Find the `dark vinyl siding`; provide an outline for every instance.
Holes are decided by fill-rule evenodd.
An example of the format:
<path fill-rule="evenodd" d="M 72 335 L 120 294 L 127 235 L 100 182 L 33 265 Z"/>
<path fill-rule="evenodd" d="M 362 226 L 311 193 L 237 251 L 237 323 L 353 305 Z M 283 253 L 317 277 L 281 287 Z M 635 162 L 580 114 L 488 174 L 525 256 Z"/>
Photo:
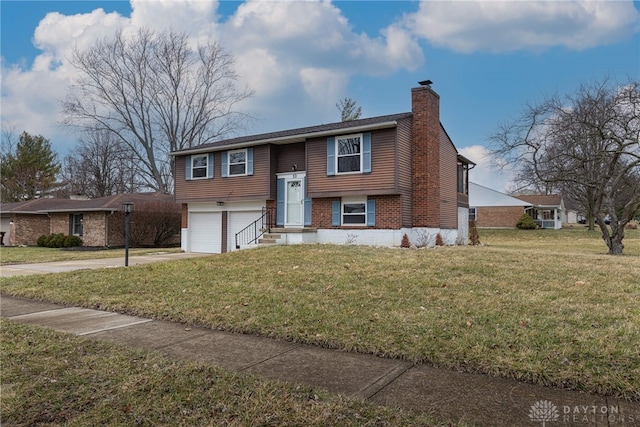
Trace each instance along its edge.
<path fill-rule="evenodd" d="M 270 197 L 270 145 L 254 146 L 254 173 L 250 176 L 226 177 L 222 179 L 221 155 L 217 151 L 215 156 L 214 179 L 185 180 L 185 156 L 177 156 L 175 162 L 175 186 L 176 202 L 181 203 L 200 201 L 211 201 L 220 200 L 225 201 L 238 200 L 265 199 Z"/>
<path fill-rule="evenodd" d="M 447 136 L 445 132 L 441 128 L 440 133 L 440 201 L 441 205 L 440 218 L 440 227 L 444 229 L 457 229 L 457 210 L 458 204 L 457 181 L 457 152 L 452 142 Z"/>
<path fill-rule="evenodd" d="M 269 168 L 270 172 L 269 181 L 269 190 L 267 200 L 275 200 L 277 196 L 277 175 L 273 171 L 277 170 L 278 154 L 278 147 L 274 145 L 269 145 Z"/>
<path fill-rule="evenodd" d="M 305 142 L 300 142 L 300 143 L 281 145 L 273 145 L 273 152 L 275 152 L 277 159 L 276 173 L 293 172 L 292 165 L 297 165 L 297 171 L 306 171 L 305 158 Z"/>
<path fill-rule="evenodd" d="M 345 195 L 384 194 L 393 194 L 397 193 L 395 174 L 395 128 L 372 131 L 372 169 L 371 173 L 344 174 L 332 176 L 327 176 L 327 138 L 321 138 L 310 139 L 307 143 L 307 162 L 308 196 L 313 197 L 337 197 Z"/>

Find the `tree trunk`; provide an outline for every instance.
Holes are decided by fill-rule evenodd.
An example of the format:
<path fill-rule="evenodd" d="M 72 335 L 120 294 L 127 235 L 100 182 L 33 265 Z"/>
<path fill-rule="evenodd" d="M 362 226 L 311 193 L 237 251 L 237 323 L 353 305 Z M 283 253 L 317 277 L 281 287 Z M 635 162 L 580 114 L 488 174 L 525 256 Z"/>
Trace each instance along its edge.
<path fill-rule="evenodd" d="M 624 245 L 622 241 L 624 237 L 624 228 L 612 222 L 611 227 L 611 233 L 608 227 L 601 218 L 598 222 L 602 231 L 602 237 L 609 249 L 608 255 L 622 255 L 623 253 Z"/>
<path fill-rule="evenodd" d="M 615 238 L 610 239 L 610 243 L 607 243 L 609 248 L 609 250 L 608 254 L 611 255 L 622 255 L 623 253 L 624 245 L 620 236 L 616 236 Z"/>

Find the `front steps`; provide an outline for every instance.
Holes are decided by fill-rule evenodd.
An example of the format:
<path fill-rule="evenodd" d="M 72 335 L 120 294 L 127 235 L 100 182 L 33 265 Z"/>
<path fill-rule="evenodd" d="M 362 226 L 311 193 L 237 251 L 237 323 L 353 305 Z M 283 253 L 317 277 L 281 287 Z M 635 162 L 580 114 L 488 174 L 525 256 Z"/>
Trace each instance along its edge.
<path fill-rule="evenodd" d="M 277 244 L 278 242 L 281 238 L 282 237 L 280 233 L 274 233 L 268 232 L 270 233 L 264 233 L 261 238 L 258 239 L 258 244 L 261 245 L 270 245 Z"/>
<path fill-rule="evenodd" d="M 306 228 L 273 228 L 264 234 L 258 241 L 258 245 L 262 246 L 278 244 L 288 244 L 311 243 L 315 243 L 317 228 Z"/>

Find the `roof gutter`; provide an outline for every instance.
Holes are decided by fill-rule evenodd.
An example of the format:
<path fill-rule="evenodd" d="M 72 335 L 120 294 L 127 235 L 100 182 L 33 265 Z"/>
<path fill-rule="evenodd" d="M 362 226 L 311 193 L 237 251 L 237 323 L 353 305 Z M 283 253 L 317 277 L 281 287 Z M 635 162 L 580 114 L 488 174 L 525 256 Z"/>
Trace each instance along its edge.
<path fill-rule="evenodd" d="M 309 138 L 365 131 L 396 127 L 397 121 L 390 121 L 367 125 L 338 129 L 334 129 L 287 136 L 253 140 L 241 143 L 206 147 L 183 150 L 169 153 L 170 156 L 176 156 L 207 153 L 214 151 L 223 151 L 232 147 L 233 149 L 242 148 L 263 144 L 273 143 L 282 144 L 301 142 Z"/>
<path fill-rule="evenodd" d="M 116 208 L 83 208 L 79 208 L 67 209 L 50 209 L 31 211 L 7 211 L 3 212 L 15 214 L 30 214 L 32 215 L 37 214 L 42 215 L 54 213 L 67 213 L 90 212 L 114 212 L 119 210 Z"/>

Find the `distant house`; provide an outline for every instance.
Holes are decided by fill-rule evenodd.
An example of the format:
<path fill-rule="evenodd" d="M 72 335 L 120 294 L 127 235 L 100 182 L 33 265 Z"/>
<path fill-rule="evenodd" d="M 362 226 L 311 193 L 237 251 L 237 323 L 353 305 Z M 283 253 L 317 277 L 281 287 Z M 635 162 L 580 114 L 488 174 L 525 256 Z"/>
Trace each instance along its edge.
<path fill-rule="evenodd" d="M 476 226 L 488 228 L 515 228 L 517 221 L 526 212 L 540 228 L 562 229 L 562 217 L 565 210 L 562 197 L 558 195 L 533 195 L 511 196 L 489 188 L 470 182 L 470 195 L 469 199 L 470 209 L 470 219 L 475 219 Z"/>
<path fill-rule="evenodd" d="M 412 111 L 390 115 L 229 139 L 174 152 L 176 201 L 182 204 L 182 249 L 189 252 L 223 253 L 263 242 L 290 243 L 305 242 L 399 246 L 405 232 L 415 244 L 432 244 L 439 232 L 446 243 L 466 242 L 468 231 L 468 208 L 467 173 L 471 162 L 459 154 L 439 119 L 439 96 L 426 81 L 411 90 Z"/>
<path fill-rule="evenodd" d="M 136 193 L 134 194 L 122 194 L 94 199 L 77 199 L 41 198 L 21 202 L 1 204 L 0 209 L 0 231 L 4 232 L 4 245 L 35 245 L 39 236 L 61 233 L 65 235 L 75 235 L 81 237 L 85 246 L 104 247 L 124 246 L 122 204 L 126 201 L 134 203 L 134 214 L 137 204 L 139 209 L 145 205 L 149 208 L 155 206 L 169 207 L 179 212 L 180 206 L 175 204 L 173 196 L 161 193 Z"/>
<path fill-rule="evenodd" d="M 562 228 L 563 216 L 566 211 L 563 198 L 561 195 L 556 194 L 552 195 L 526 195 L 516 196 L 520 199 L 532 205 L 526 212 L 533 218 L 535 223 L 541 228 L 556 229 Z"/>
<path fill-rule="evenodd" d="M 569 199 L 564 200 L 565 206 L 564 214 L 562 219 L 563 224 L 582 224 L 586 223 L 587 218 L 585 214 L 579 209 L 577 204 Z"/>
<path fill-rule="evenodd" d="M 530 203 L 489 188 L 470 182 L 469 195 L 470 215 L 470 220 L 476 220 L 476 227 L 487 228 L 515 228 L 517 221 L 526 211 L 532 207 Z"/>

